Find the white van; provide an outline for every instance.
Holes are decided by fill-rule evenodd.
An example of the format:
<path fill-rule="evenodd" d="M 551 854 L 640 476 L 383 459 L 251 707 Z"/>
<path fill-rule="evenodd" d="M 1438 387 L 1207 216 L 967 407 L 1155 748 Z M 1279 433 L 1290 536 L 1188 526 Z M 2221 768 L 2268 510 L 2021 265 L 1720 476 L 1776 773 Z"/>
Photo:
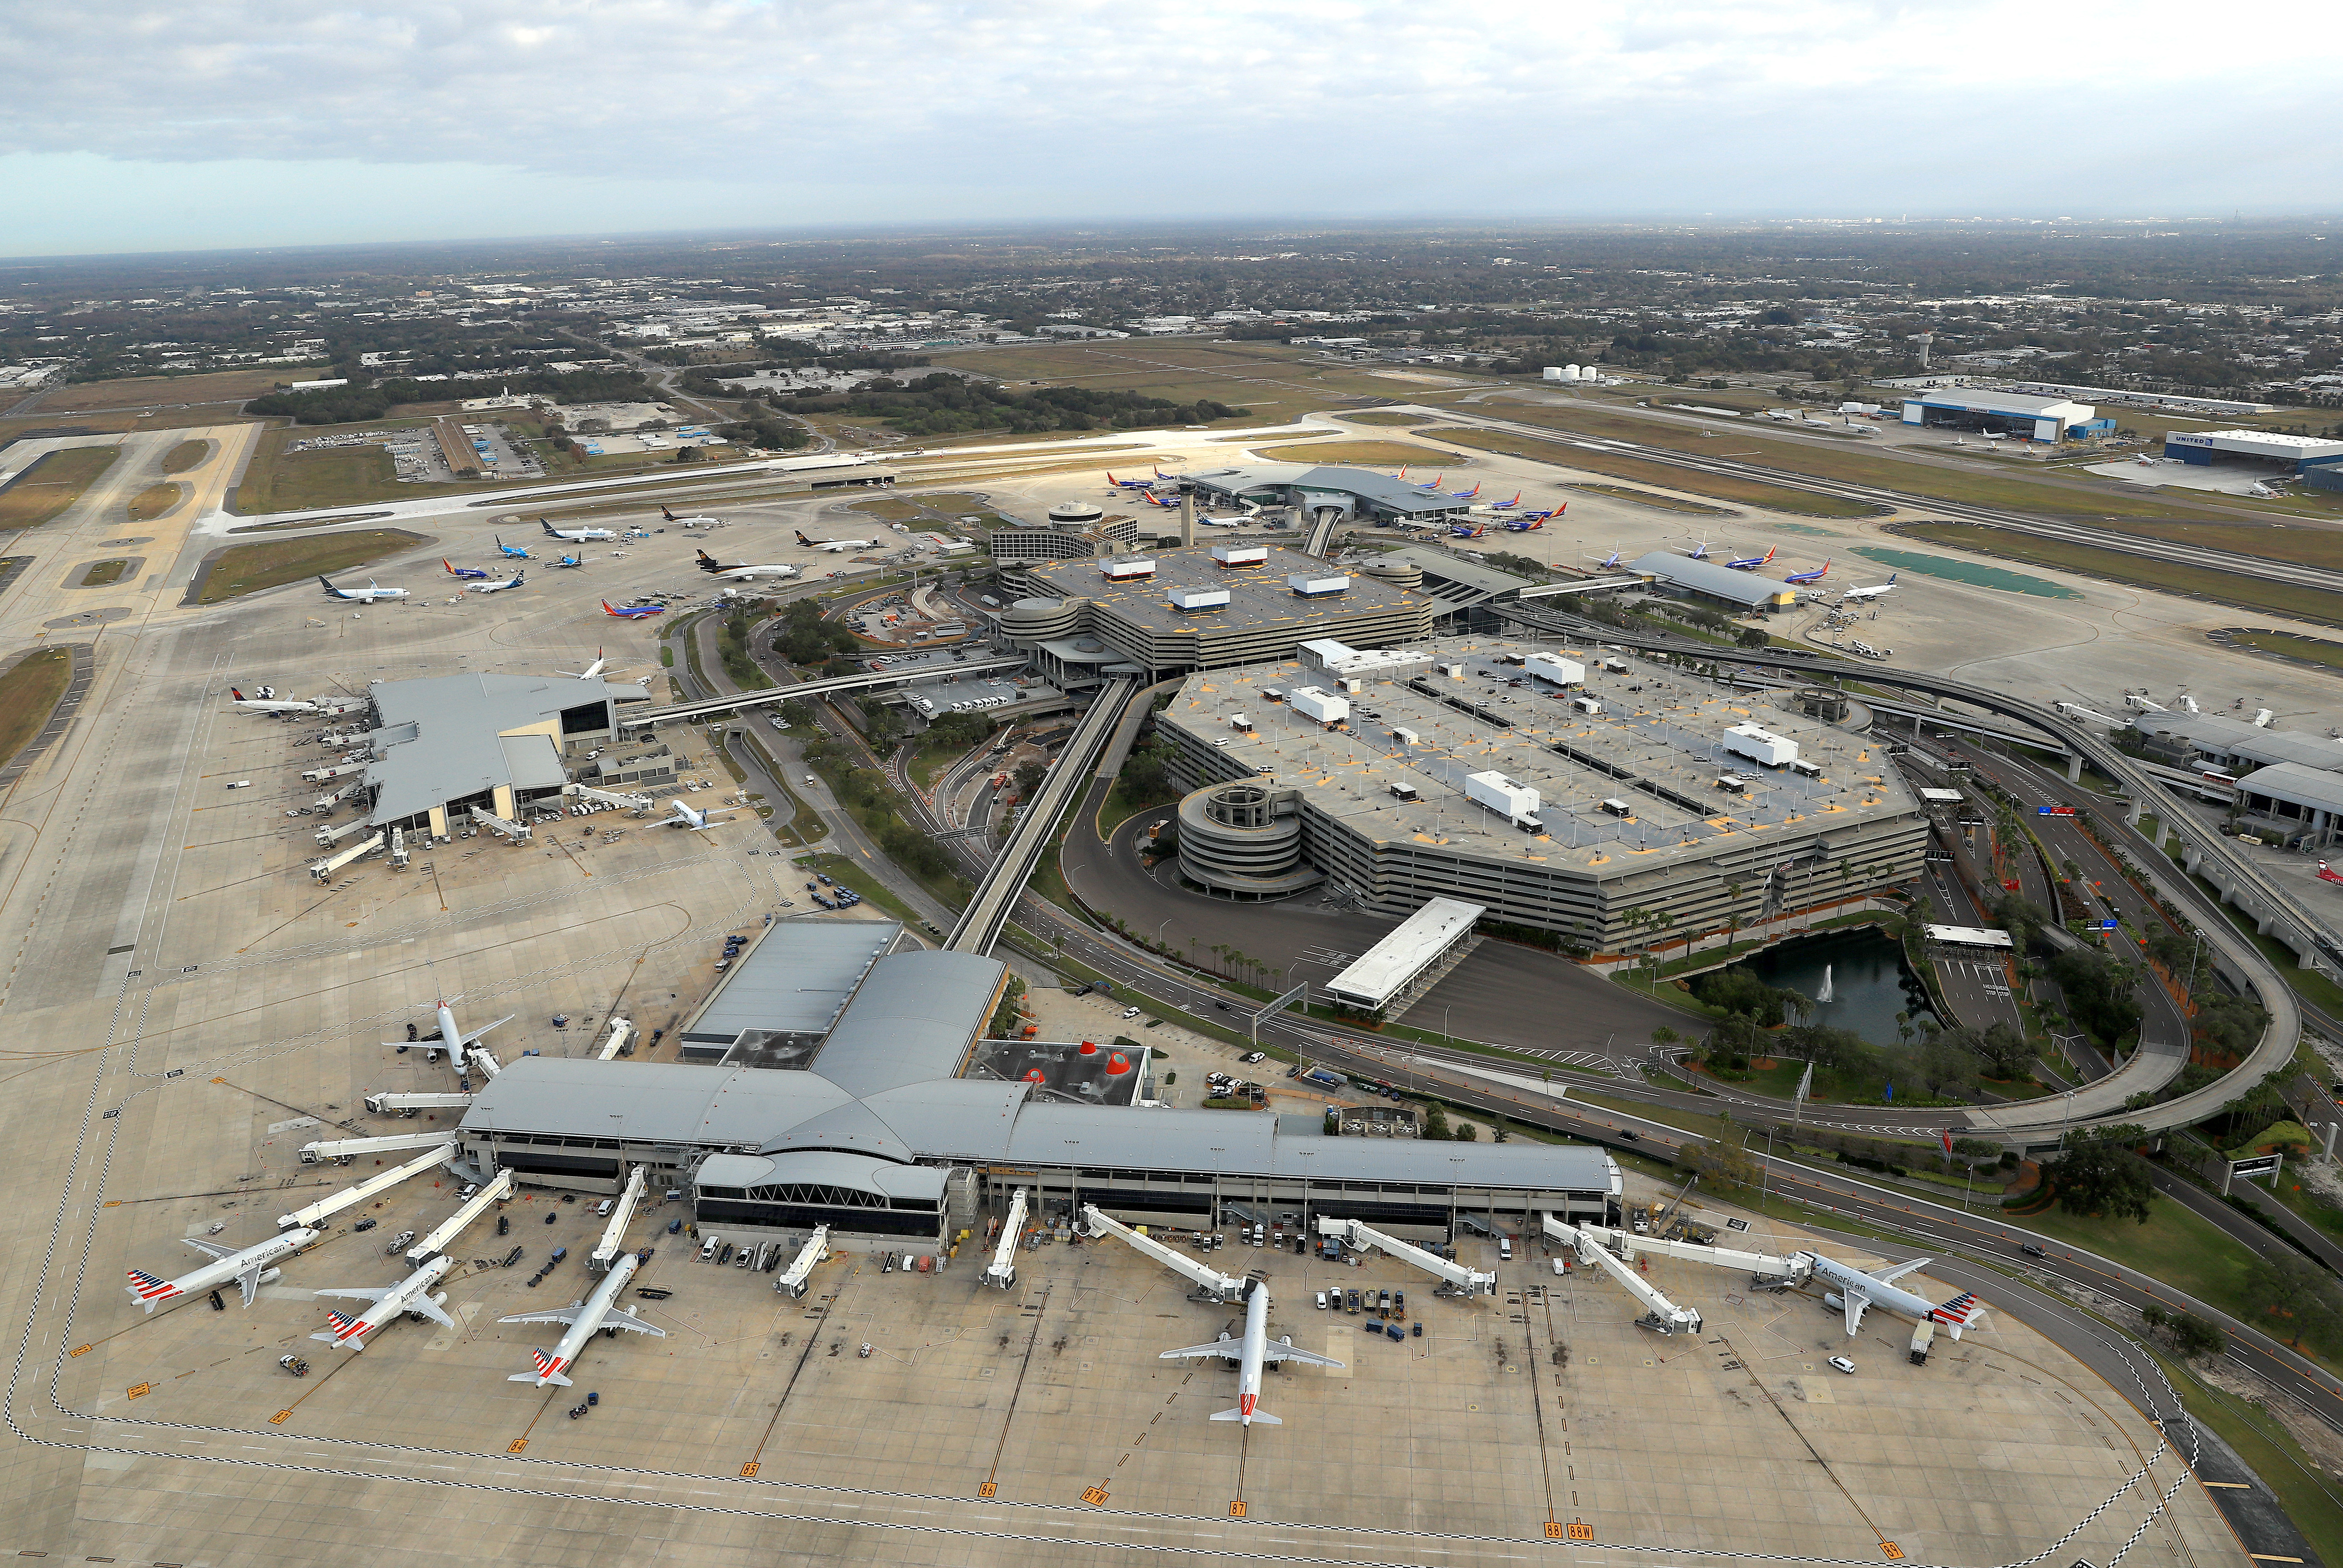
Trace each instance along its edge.
<path fill-rule="evenodd" d="M 1565 1276 L 1566 1271 L 1564 1260 L 1560 1257 L 1556 1257 L 1552 1260 L 1553 1271 L 1555 1276 L 1560 1277 Z"/>
<path fill-rule="evenodd" d="M 595 1211 L 597 1217 L 608 1218 L 612 1211 L 615 1204 L 615 1199 L 606 1198 L 598 1203 Z"/>
<path fill-rule="evenodd" d="M 1513 1258 L 1513 1243 L 1510 1236 L 1499 1237 L 1500 1250 L 1500 1258 L 1502 1261 L 1511 1261 Z"/>

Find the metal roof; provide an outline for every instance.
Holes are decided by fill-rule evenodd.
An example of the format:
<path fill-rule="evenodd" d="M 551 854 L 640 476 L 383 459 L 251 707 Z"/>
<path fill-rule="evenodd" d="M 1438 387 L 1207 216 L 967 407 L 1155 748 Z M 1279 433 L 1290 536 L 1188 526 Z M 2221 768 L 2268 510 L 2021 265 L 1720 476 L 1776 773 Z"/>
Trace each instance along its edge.
<path fill-rule="evenodd" d="M 2237 757 L 2260 764 L 2294 762 L 2331 771 L 2343 771 L 2343 744 L 2303 733 L 2274 730 L 2218 714 L 2174 711 L 2139 713 L 2131 722 L 2142 733 L 2178 737 L 2202 753 Z"/>
<path fill-rule="evenodd" d="M 1441 548 L 1415 546 L 1384 553 L 1361 564 L 1364 566 L 1408 565 L 1421 569 L 1427 582 L 1423 592 L 1442 600 L 1452 611 L 1474 605 L 1533 586 L 1530 580 Z"/>
<path fill-rule="evenodd" d="M 1294 594 L 1286 580 L 1289 574 L 1324 573 L 1328 563 L 1287 545 L 1270 545 L 1262 566 L 1230 569 L 1218 565 L 1202 546 L 1156 551 L 1157 570 L 1151 578 L 1119 582 L 1101 576 L 1098 562 L 1090 558 L 1037 564 L 1028 568 L 1028 577 L 1053 595 L 1082 599 L 1151 634 L 1233 628 L 1292 627 L 1297 632 L 1341 623 L 1351 617 L 1423 609 L 1424 597 L 1366 576 L 1354 577 L 1341 595 L 1305 599 Z M 1222 589 L 1231 594 L 1228 607 L 1195 614 L 1176 609 L 1167 595 L 1173 588 Z M 1106 640 L 1094 632 L 1072 640 Z"/>
<path fill-rule="evenodd" d="M 803 1151 L 769 1156 L 725 1154 L 709 1157 L 698 1171 L 694 1183 L 703 1195 L 712 1187 L 750 1189 L 761 1186 L 799 1185 L 853 1189 L 884 1197 L 940 1201 L 942 1196 L 947 1173 L 941 1168 L 903 1165 L 887 1161 L 827 1151 Z"/>
<path fill-rule="evenodd" d="M 1451 947 L 1470 934 L 1475 922 L 1485 913 L 1485 907 L 1443 897 L 1433 897 L 1327 983 L 1325 988 L 1378 1009 L 1403 990 Z"/>
<path fill-rule="evenodd" d="M 2237 788 L 2241 794 L 2265 796 L 2331 812 L 2343 813 L 2343 774 L 2296 762 L 2285 762 L 2264 767 L 2238 779 Z"/>
<path fill-rule="evenodd" d="M 989 1020 L 1008 971 L 1000 960 L 974 954 L 923 950 L 879 960 L 872 967 L 813 1062 L 812 1070 L 859 1098 L 924 1081 L 950 1079 L 957 1074 Z"/>
<path fill-rule="evenodd" d="M 1785 596 L 1794 598 L 1795 592 L 1784 584 L 1751 572 L 1735 570 L 1714 562 L 1694 559 L 1674 551 L 1648 552 L 1632 563 L 1631 570 L 1715 598 L 1755 607 L 1779 602 Z"/>
<path fill-rule="evenodd" d="M 1343 493 L 1386 508 L 1411 515 L 1442 515 L 1467 511 L 1472 503 L 1462 498 L 1418 488 L 1414 484 L 1366 469 L 1343 467 L 1293 464 L 1258 464 L 1182 475 L 1182 480 L 1232 496 L 1270 488 Z"/>
<path fill-rule="evenodd" d="M 812 1034 L 829 1030 L 874 963 L 890 950 L 903 929 L 896 920 L 783 920 L 768 929 L 740 959 L 679 1036 L 690 1040 L 729 1043 L 749 1030 Z"/>
<path fill-rule="evenodd" d="M 398 821 L 453 800 L 487 793 L 500 785 L 527 789 L 555 788 L 567 780 L 559 760 L 558 717 L 566 710 L 591 704 L 603 706 L 602 729 L 610 727 L 612 704 L 642 700 L 649 695 L 640 688 L 566 678 L 470 674 L 376 684 L 368 689 L 381 723 L 368 739 L 375 754 L 365 778 L 377 795 L 369 823 Z M 515 732 L 554 724 L 548 749 L 528 741 L 508 748 Z"/>
<path fill-rule="evenodd" d="M 1971 387 L 1928 391 L 1906 397 L 1906 401 L 1957 411 L 1982 412 L 2025 417 L 2053 417 L 2070 423 L 2090 418 L 2094 411 L 2090 407 L 2058 397 L 2035 396 Z"/>

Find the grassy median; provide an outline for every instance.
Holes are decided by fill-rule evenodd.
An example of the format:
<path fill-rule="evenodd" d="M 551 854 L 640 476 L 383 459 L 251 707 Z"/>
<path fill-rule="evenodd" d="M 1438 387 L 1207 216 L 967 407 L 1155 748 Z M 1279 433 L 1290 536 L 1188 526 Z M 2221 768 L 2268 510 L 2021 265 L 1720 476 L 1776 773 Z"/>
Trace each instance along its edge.
<path fill-rule="evenodd" d="M 352 570 L 417 544 L 417 536 L 392 529 L 367 529 L 330 536 L 234 546 L 215 556 L 192 603 L 202 605 L 215 604 L 319 575 Z"/>
<path fill-rule="evenodd" d="M 66 448 L 42 455 L 0 494 L 0 528 L 26 528 L 48 522 L 76 503 L 87 487 L 116 461 L 119 448 L 112 446 Z"/>
<path fill-rule="evenodd" d="M 69 685 L 72 672 L 71 649 L 59 647 L 35 650 L 0 678 L 0 766 L 11 760 L 46 724 Z"/>

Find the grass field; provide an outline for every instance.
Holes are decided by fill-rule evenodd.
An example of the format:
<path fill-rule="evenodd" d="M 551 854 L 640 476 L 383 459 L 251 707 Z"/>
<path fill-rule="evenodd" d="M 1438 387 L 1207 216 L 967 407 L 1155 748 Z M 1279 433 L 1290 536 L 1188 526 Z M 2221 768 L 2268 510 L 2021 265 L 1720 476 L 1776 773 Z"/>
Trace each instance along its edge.
<path fill-rule="evenodd" d="M 2056 476 L 2046 481 L 2017 473 L 1976 472 L 1946 463 L 1906 460 L 1860 448 L 1837 449 L 1781 436 L 1763 425 L 1737 426 L 1709 439 L 1679 424 L 1645 418 L 1592 404 L 1567 409 L 1546 406 L 1520 407 L 1509 402 L 1484 406 L 1493 416 L 1598 437 L 1625 440 L 1704 456 L 1734 456 L 1823 478 L 1899 490 L 1917 496 L 2047 515 L 2208 521 L 2205 511 L 2157 498 L 2120 481 L 2081 476 Z"/>
<path fill-rule="evenodd" d="M 2232 639 L 2238 644 L 2334 668 L 2343 669 L 2343 644 L 2274 632 L 2257 632 L 2239 633 Z"/>
<path fill-rule="evenodd" d="M 1367 410 L 1359 412 L 1343 414 L 1342 418 L 1348 422 L 1391 426 L 1419 426 L 1425 422 L 1423 415 L 1387 410 Z"/>
<path fill-rule="evenodd" d="M 413 545 L 417 536 L 392 529 L 367 529 L 319 538 L 238 545 L 228 548 L 215 558 L 195 602 L 206 606 L 319 575 L 350 570 Z"/>
<path fill-rule="evenodd" d="M 0 766 L 11 760 L 46 724 L 70 682 L 73 655 L 66 648 L 35 649 L 0 678 Z"/>
<path fill-rule="evenodd" d="M 73 447 L 44 454 L 0 494 L 0 528 L 28 528 L 47 522 L 66 510 L 118 457 L 117 447 Z"/>
<path fill-rule="evenodd" d="M 1600 495 L 1640 505 L 1674 512 L 1717 517 L 1734 517 L 1742 515 L 1729 508 L 1706 505 L 1680 498 L 1663 495 L 1623 486 L 1595 483 L 1572 483 L 1563 487 L 1571 490 Z"/>
<path fill-rule="evenodd" d="M 164 482 L 148 487 L 128 504 L 127 514 L 131 521 L 149 521 L 167 514 L 178 505 L 185 491 L 185 486 L 173 482 Z"/>
<path fill-rule="evenodd" d="M 2321 590 L 2249 578 L 1979 526 L 1951 524 L 1912 524 L 1895 528 L 1897 535 L 2046 567 L 2058 568 L 2127 586 L 2201 598 L 2327 624 L 2343 625 L 2343 604 Z"/>
<path fill-rule="evenodd" d="M 106 586 L 121 581 L 129 569 L 130 562 L 125 558 L 116 558 L 92 563 L 80 576 L 75 586 L 85 588 Z"/>
<path fill-rule="evenodd" d="M 1308 359 L 1302 352 L 1275 344 L 1123 340 L 950 351 L 934 356 L 938 364 L 994 375 L 1011 382 L 1033 381 L 1135 391 L 1183 403 L 1204 397 L 1249 410 L 1248 423 L 1268 424 L 1349 400 L 1390 398 L 1403 392 L 1397 384 L 1344 367 Z"/>
<path fill-rule="evenodd" d="M 165 474 L 177 474 L 199 466 L 210 454 L 212 442 L 202 439 L 190 439 L 176 444 L 166 455 L 160 467 Z"/>
<path fill-rule="evenodd" d="M 1813 517 L 1855 518 L 1879 516 L 1879 508 L 1817 493 L 1760 482 L 1672 467 L 1666 464 L 1612 453 L 1584 449 L 1500 432 L 1443 428 L 1430 433 L 1440 438 L 1481 450 L 1509 451 L 1585 471 L 1597 472 L 1770 510 Z"/>
<path fill-rule="evenodd" d="M 2343 528 L 2281 523 L 2165 523 L 2110 518 L 2101 525 L 2111 533 L 2185 543 L 2245 556 L 2332 569 L 2343 569 Z"/>
<path fill-rule="evenodd" d="M 1267 446 L 1255 448 L 1261 457 L 1271 460 L 1381 467 L 1433 464 L 1446 459 L 1446 455 L 1399 443 L 1369 440 L 1365 441 L 1321 441 L 1296 445 Z"/>
<path fill-rule="evenodd" d="M 239 402 L 272 392 L 279 383 L 309 378 L 324 366 L 303 367 L 280 365 L 175 377 L 153 377 L 78 383 L 60 387 L 45 395 L 35 408 L 43 418 L 75 410 L 138 408 L 226 401 Z M 214 410 L 215 418 L 230 411 Z"/>

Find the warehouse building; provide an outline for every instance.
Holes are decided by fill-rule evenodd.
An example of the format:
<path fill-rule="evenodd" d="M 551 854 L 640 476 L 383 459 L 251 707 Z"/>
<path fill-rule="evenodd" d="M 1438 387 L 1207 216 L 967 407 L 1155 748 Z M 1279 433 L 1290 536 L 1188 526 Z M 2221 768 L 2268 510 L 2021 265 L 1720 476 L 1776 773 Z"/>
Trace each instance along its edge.
<path fill-rule="evenodd" d="M 1134 1221 L 1210 1225 L 1229 1207 L 1280 1208 L 1450 1234 L 1462 1214 L 1492 1228 L 1534 1229 L 1541 1211 L 1572 1221 L 1616 1222 L 1621 1185 L 1617 1165 L 1598 1148 L 1521 1142 L 1418 1149 L 1413 1142 L 1325 1136 L 1321 1118 L 1134 1108 L 1130 1092 L 1145 1071 L 1145 1048 L 1081 1042 L 1052 1048 L 983 1038 L 1009 977 L 997 960 L 944 951 L 889 952 L 868 961 L 842 1006 L 832 1011 L 833 987 L 894 939 L 891 922 L 839 939 L 840 923 L 781 922 L 769 930 L 746 990 L 724 987 L 691 1026 L 711 1040 L 733 1030 L 732 1052 L 756 1033 L 815 1037 L 791 1065 L 726 1065 L 523 1057 L 492 1079 L 465 1111 L 456 1154 L 481 1178 L 505 1169 L 528 1185 L 591 1193 L 617 1191 L 633 1166 L 645 1168 L 654 1186 L 687 1189 L 699 1225 L 736 1241 L 772 1239 L 829 1224 L 834 1246 L 941 1252 L 1017 1187 L 1030 1190 L 1040 1213 L 1069 1213 L 1087 1201 Z M 802 1007 L 771 987 L 799 959 L 821 994 Z"/>
<path fill-rule="evenodd" d="M 370 685 L 378 723 L 366 741 L 370 754 L 362 786 L 372 803 L 367 824 L 447 835 L 451 819 L 462 826 L 472 806 L 513 821 L 534 801 L 559 796 L 573 776 L 603 775 L 587 754 L 622 738 L 623 708 L 650 700 L 645 687 L 559 677 L 525 677 L 478 673 Z M 666 750 L 645 739 L 633 748 L 646 757 Z M 635 774 L 645 782 L 659 771 L 656 764 Z M 672 757 L 667 755 L 666 777 L 672 778 Z"/>
<path fill-rule="evenodd" d="M 2343 440 L 2243 429 L 2216 432 L 2167 432 L 2163 456 L 2193 466 L 2239 465 L 2275 476 L 2306 476 L 2318 469 L 2331 467 L 2332 475 L 2343 476 Z"/>
<path fill-rule="evenodd" d="M 1330 693 L 1323 670 L 1300 660 L 1192 676 L 1156 722 L 1175 749 L 1171 769 L 1181 787 L 1179 866 L 1187 883 L 1217 896 L 1273 897 L 1329 881 L 1366 910 L 1404 918 L 1439 898 L 1483 906 L 1488 920 L 1557 933 L 1572 947 L 1608 953 L 1851 903 L 1918 876 L 1928 833 L 1925 811 L 1868 739 L 1805 715 L 1794 694 L 1759 697 L 1689 680 L 1666 664 L 1464 638 L 1429 643 L 1430 666 L 1362 667 L 1344 690 Z"/>
<path fill-rule="evenodd" d="M 1285 547 L 1225 545 L 1088 559 L 1029 563 L 1011 572 L 1004 562 L 1004 581 L 1024 596 L 999 613 L 997 628 L 1014 646 L 1032 651 L 1045 677 L 1061 688 L 1081 689 L 1122 674 L 1142 673 L 1155 678 L 1192 669 L 1294 658 L 1303 640 L 1329 636 L 1363 646 L 1402 642 L 1426 636 L 1435 617 L 1436 600 L 1381 579 L 1331 568 L 1324 560 Z"/>
<path fill-rule="evenodd" d="M 2095 407 L 2059 397 L 2029 395 L 1974 387 L 1961 387 L 1925 391 L 1902 401 L 1902 424 L 2017 437 L 2024 439 L 2055 443 L 2085 436 L 2112 434 L 2115 421 L 2098 417 Z"/>
<path fill-rule="evenodd" d="M 1733 613 L 1772 613 L 1795 607 L 1798 596 L 1796 588 L 1751 571 L 1739 571 L 1713 561 L 1696 560 L 1677 552 L 1662 550 L 1646 553 L 1632 564 L 1628 570 L 1651 581 L 1655 588 Z"/>

